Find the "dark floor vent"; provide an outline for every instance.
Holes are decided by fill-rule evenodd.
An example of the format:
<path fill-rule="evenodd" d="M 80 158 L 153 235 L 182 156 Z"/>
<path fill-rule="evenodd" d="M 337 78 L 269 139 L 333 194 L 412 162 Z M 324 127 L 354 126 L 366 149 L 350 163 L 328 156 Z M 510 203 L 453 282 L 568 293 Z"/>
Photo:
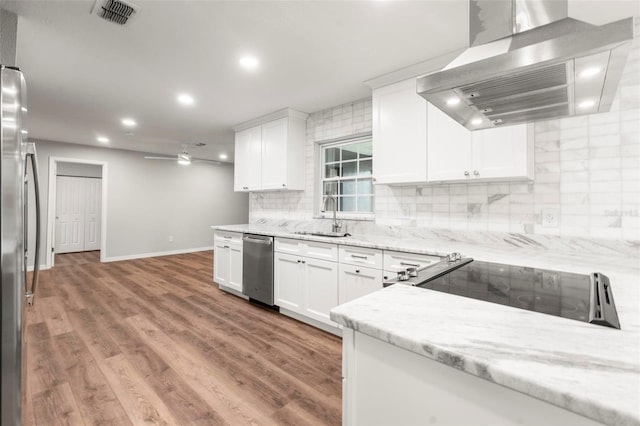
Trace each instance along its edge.
<path fill-rule="evenodd" d="M 92 12 L 96 14 L 100 17 L 108 21 L 122 25 L 126 24 L 135 13 L 139 11 L 139 7 L 123 0 L 96 0 Z"/>

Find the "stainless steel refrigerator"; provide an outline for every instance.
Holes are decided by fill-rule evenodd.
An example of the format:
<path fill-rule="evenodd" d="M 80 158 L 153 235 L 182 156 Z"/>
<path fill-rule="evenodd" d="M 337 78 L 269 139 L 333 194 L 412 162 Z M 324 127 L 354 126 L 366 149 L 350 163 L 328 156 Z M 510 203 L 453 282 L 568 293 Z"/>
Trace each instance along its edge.
<path fill-rule="evenodd" d="M 1 216 L 0 220 L 1 236 L 1 288 L 0 311 L 2 323 L 1 336 L 1 352 L 0 425 L 21 425 L 25 408 L 26 392 L 26 367 L 25 316 L 27 305 L 33 305 L 39 269 L 40 213 L 35 146 L 26 142 L 25 120 L 27 111 L 25 83 L 23 75 L 17 68 L 0 66 L 1 81 L 0 104 L 1 133 L 0 202 Z M 34 270 L 32 279 L 27 281 L 27 250 L 29 213 L 27 208 L 28 192 L 32 187 L 35 192 L 35 233 Z"/>

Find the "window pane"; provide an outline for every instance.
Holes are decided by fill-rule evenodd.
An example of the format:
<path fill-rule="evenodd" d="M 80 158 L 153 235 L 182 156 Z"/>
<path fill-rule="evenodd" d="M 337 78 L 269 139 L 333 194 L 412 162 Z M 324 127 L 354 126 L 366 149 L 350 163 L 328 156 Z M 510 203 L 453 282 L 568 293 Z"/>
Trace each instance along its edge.
<path fill-rule="evenodd" d="M 342 176 L 346 177 L 347 176 L 355 176 L 357 173 L 357 162 L 349 162 L 347 163 L 343 163 L 342 166 Z"/>
<path fill-rule="evenodd" d="M 326 149 L 325 150 L 325 163 L 336 162 L 340 160 L 339 155 L 339 148 L 328 148 Z"/>
<path fill-rule="evenodd" d="M 349 212 L 357 211 L 356 210 L 356 197 L 341 197 L 340 200 L 340 211 Z"/>
<path fill-rule="evenodd" d="M 337 194 L 338 184 L 337 182 L 325 182 L 324 184 L 324 188 L 323 195 L 335 195 Z"/>
<path fill-rule="evenodd" d="M 359 196 L 358 198 L 358 202 L 357 204 L 359 213 L 360 212 L 372 212 L 373 210 L 373 197 L 371 196 Z"/>
<path fill-rule="evenodd" d="M 359 169 L 359 175 L 371 175 L 372 173 L 372 160 L 363 160 L 359 162 L 360 171 Z"/>
<path fill-rule="evenodd" d="M 355 160 L 357 157 L 358 144 L 353 144 L 342 147 L 342 161 L 349 160 Z"/>
<path fill-rule="evenodd" d="M 365 142 L 358 144 L 358 149 L 360 156 L 361 159 L 367 158 L 371 158 L 372 156 L 372 141 L 367 141 L 369 142 Z"/>
<path fill-rule="evenodd" d="M 369 194 L 373 194 L 373 187 L 372 180 L 370 179 L 362 179 L 358 180 L 357 188 L 357 192 L 359 195 L 364 194 L 368 195 Z"/>
<path fill-rule="evenodd" d="M 340 194 L 343 195 L 355 195 L 356 193 L 356 181 L 354 180 L 345 180 L 341 182 L 340 183 Z"/>
<path fill-rule="evenodd" d="M 338 163 L 339 164 L 327 165 L 325 167 L 325 178 L 330 178 L 339 176 L 340 168 L 340 164 Z"/>

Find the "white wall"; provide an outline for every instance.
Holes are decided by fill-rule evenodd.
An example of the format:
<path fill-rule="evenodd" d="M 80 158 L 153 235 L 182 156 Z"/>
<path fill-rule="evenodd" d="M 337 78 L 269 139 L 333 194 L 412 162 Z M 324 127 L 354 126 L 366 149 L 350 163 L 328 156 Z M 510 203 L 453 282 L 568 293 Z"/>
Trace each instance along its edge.
<path fill-rule="evenodd" d="M 248 197 L 245 193 L 233 193 L 233 164 L 218 165 L 203 163 L 194 163 L 188 166 L 180 166 L 177 162 L 145 160 L 142 153 L 47 141 L 35 141 L 38 156 L 43 217 L 41 264 L 44 264 L 47 226 L 46 219 L 48 192 L 49 156 L 108 162 L 108 177 L 103 182 L 107 188 L 107 217 L 102 219 L 107 228 L 106 259 L 209 247 L 213 245 L 211 225 L 248 223 Z M 168 241 L 171 234 L 174 238 L 173 242 Z M 34 209 L 30 208 L 30 216 Z"/>

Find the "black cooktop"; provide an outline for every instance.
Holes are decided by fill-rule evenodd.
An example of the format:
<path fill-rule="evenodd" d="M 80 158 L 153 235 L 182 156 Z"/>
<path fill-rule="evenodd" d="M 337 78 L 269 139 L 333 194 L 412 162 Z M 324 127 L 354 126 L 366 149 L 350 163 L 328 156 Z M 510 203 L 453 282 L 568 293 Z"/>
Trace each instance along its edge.
<path fill-rule="evenodd" d="M 575 320 L 613 327 L 620 328 L 608 278 L 601 274 L 579 274 L 503 264 L 475 261 L 467 258 L 452 262 L 444 261 L 440 268 L 426 268 L 420 272 L 418 276 L 405 281 L 395 281 L 418 287 L 505 305 Z"/>

